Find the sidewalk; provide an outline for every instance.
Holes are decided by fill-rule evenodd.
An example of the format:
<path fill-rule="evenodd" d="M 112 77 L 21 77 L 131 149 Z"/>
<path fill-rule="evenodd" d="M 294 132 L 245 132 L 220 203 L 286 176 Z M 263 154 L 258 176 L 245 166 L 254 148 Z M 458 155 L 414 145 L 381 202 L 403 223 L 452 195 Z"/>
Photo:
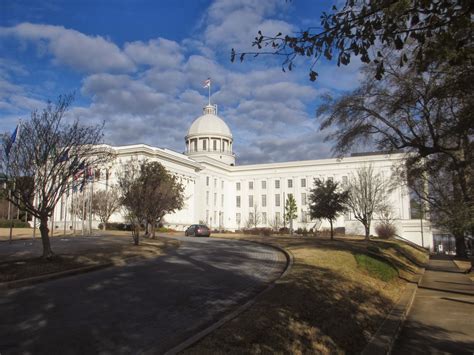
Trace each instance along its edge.
<path fill-rule="evenodd" d="M 441 256 L 432 256 L 430 260 L 416 294 L 412 307 L 391 353 L 400 354 L 427 353 L 431 354 L 452 353 L 474 353 L 474 285 L 467 275 L 460 272 L 451 259 Z"/>

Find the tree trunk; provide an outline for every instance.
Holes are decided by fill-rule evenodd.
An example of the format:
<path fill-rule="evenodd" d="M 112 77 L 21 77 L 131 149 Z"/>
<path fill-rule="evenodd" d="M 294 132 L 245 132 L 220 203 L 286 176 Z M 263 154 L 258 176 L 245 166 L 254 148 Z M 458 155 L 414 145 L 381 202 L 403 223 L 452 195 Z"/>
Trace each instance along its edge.
<path fill-rule="evenodd" d="M 48 218 L 49 217 L 45 216 L 40 218 L 40 225 L 39 230 L 40 228 L 41 237 L 43 248 L 43 253 L 42 257 L 48 260 L 52 259 L 54 255 L 54 254 L 51 249 L 49 236 L 48 219 Z"/>
<path fill-rule="evenodd" d="M 290 235 L 293 235 L 293 219 L 290 219 Z"/>
<path fill-rule="evenodd" d="M 334 240 L 333 225 L 333 221 L 331 220 L 329 220 L 330 224 L 330 234 L 331 240 Z"/>
<path fill-rule="evenodd" d="M 156 226 L 156 222 L 155 222 L 151 224 L 151 229 L 152 239 L 155 239 Z"/>
<path fill-rule="evenodd" d="M 370 226 L 371 225 L 368 224 L 364 225 L 365 229 L 365 239 L 366 241 L 370 240 Z"/>
<path fill-rule="evenodd" d="M 134 245 L 139 245 L 139 235 L 140 231 L 139 230 L 140 226 L 135 224 L 134 224 L 133 228 L 133 232 L 132 233 L 133 237 Z"/>
<path fill-rule="evenodd" d="M 464 235 L 455 235 L 456 251 L 456 256 L 464 258 L 467 257 L 466 248 L 464 238 L 465 240 Z"/>

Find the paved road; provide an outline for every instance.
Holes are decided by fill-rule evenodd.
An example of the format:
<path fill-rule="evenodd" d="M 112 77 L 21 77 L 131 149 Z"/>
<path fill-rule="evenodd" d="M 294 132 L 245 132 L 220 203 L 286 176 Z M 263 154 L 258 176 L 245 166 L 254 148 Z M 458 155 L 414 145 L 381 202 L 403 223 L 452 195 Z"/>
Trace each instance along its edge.
<path fill-rule="evenodd" d="M 46 354 L 118 354 L 148 352 L 161 353 L 173 347 L 229 312 L 259 291 L 281 274 L 285 265 L 284 256 L 272 248 L 238 241 L 194 238 L 181 238 L 181 247 L 158 259 L 52 281 L 26 288 L 9 291 L 0 291 L 0 351 L 2 355 L 19 353 Z"/>
<path fill-rule="evenodd" d="M 450 259 L 439 257 L 434 257 L 430 261 L 416 294 L 413 305 L 391 353 L 399 354 L 474 354 L 474 285 L 467 275 L 460 273 L 458 269 Z"/>

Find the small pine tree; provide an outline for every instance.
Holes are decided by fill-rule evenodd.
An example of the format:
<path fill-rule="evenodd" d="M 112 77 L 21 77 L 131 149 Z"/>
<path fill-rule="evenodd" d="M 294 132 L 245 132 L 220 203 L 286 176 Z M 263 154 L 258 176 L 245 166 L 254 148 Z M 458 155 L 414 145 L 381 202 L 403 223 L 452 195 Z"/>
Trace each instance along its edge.
<path fill-rule="evenodd" d="M 332 240 L 334 235 L 333 228 L 333 223 L 336 218 L 348 208 L 345 205 L 348 198 L 348 191 L 340 191 L 338 183 L 331 180 L 327 180 L 324 182 L 318 179 L 314 179 L 314 188 L 312 189 L 309 197 L 310 201 L 310 214 L 312 219 L 326 219 L 330 222 L 331 238 Z"/>
<path fill-rule="evenodd" d="M 292 194 L 289 194 L 285 205 L 285 216 L 286 220 L 288 220 L 290 224 L 290 234 L 293 234 L 293 220 L 297 218 L 297 207 L 295 199 Z"/>

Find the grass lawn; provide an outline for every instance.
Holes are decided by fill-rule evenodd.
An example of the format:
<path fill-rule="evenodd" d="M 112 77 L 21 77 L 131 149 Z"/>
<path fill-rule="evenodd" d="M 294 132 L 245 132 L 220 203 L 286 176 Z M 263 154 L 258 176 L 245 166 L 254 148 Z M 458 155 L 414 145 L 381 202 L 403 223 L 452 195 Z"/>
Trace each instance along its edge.
<path fill-rule="evenodd" d="M 278 245 L 290 251 L 294 257 L 294 264 L 290 272 L 265 294 L 249 309 L 184 352 L 188 354 L 221 353 L 290 353 L 294 354 L 331 353 L 352 353 L 362 351 L 400 296 L 404 289 L 408 278 L 418 271 L 420 266 L 428 260 L 427 254 L 402 242 L 396 241 L 375 241 L 366 242 L 358 238 L 344 238 L 333 240 L 308 237 L 254 237 L 233 235 L 228 237 L 258 241 Z"/>
<path fill-rule="evenodd" d="M 0 282 L 5 282 L 63 271 L 69 270 L 81 267 L 109 263 L 116 265 L 125 265 L 128 261 L 138 259 L 154 258 L 163 255 L 165 248 L 179 246 L 179 242 L 174 240 L 154 240 L 142 238 L 140 246 L 136 246 L 131 243 L 95 243 L 91 241 L 90 245 L 82 246 L 80 250 L 74 251 L 74 248 L 65 251 L 61 250 L 51 262 L 38 257 L 17 257 L 4 261 L 0 262 Z M 128 231 L 128 235 L 120 233 L 116 235 L 118 237 L 131 238 Z M 74 237 L 70 238 L 72 244 L 74 241 Z M 110 233 L 107 235 L 112 235 L 115 233 Z"/>

